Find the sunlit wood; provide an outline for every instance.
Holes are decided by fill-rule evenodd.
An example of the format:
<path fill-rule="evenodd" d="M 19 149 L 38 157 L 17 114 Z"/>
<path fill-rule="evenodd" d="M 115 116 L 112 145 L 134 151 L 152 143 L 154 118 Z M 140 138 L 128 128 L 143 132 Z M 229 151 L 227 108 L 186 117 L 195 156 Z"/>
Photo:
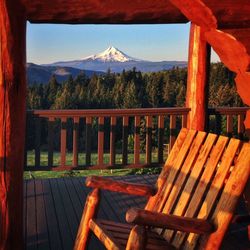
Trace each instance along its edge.
<path fill-rule="evenodd" d="M 112 191 L 116 192 L 120 192 L 130 194 L 142 196 L 151 196 L 155 194 L 156 193 L 156 189 L 152 186 L 140 184 L 136 184 L 124 182 L 120 182 L 101 177 L 95 176 L 91 176 L 86 179 L 86 186 L 89 187 L 98 188 Z"/>
<path fill-rule="evenodd" d="M 204 39 L 203 35 L 203 31 L 201 27 L 196 25 L 192 22 L 190 30 L 189 52 L 188 67 L 187 92 L 186 93 L 186 106 L 192 109 L 191 110 L 188 115 L 187 127 L 191 129 L 195 129 L 199 130 L 204 131 L 206 127 L 208 106 L 208 79 L 209 75 L 210 55 L 210 47 Z"/>
<path fill-rule="evenodd" d="M 75 242 L 74 250 L 81 250 L 86 249 L 88 240 L 89 240 L 90 235 L 89 237 L 90 230 L 89 225 L 90 220 L 95 216 L 97 212 L 97 208 L 100 200 L 100 196 L 99 191 L 98 189 L 94 189 L 88 196 L 86 200 L 86 201 L 82 217 L 79 227 L 77 235 Z"/>
<path fill-rule="evenodd" d="M 119 225 L 114 222 L 103 221 L 96 218 L 92 220 L 91 225 L 92 230 L 108 249 L 125 249 L 120 245 L 127 246 L 127 249 L 140 249 L 141 244 L 146 244 L 146 249 L 152 243 L 151 238 L 146 236 L 146 241 L 144 234 L 149 235 L 152 231 L 159 234 L 158 239 L 153 241 L 158 243 L 166 241 L 167 244 L 171 243 L 173 247 L 167 246 L 163 249 L 173 249 L 174 246 L 178 249 L 183 246 L 187 249 L 220 249 L 224 236 L 233 217 L 236 206 L 243 192 L 249 178 L 250 166 L 250 144 L 242 142 L 239 140 L 195 130 L 190 130 L 183 128 L 177 138 L 172 150 L 158 179 L 157 184 L 157 192 L 154 196 L 149 187 L 140 185 L 114 181 L 107 178 L 99 177 L 89 177 L 86 181 L 86 186 L 131 194 L 141 195 L 145 194 L 153 197 L 150 197 L 145 209 L 130 209 L 127 213 L 126 218 L 128 222 L 140 225 L 133 228 L 125 224 Z"/>

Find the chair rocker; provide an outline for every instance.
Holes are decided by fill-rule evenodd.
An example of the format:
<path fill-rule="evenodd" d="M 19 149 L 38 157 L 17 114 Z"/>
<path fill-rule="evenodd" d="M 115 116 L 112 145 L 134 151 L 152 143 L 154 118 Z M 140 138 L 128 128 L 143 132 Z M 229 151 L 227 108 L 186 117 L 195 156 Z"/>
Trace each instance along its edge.
<path fill-rule="evenodd" d="M 158 179 L 155 187 L 124 182 L 113 181 L 100 177 L 89 177 L 86 181 L 86 186 L 95 188 L 87 198 L 75 243 L 75 250 L 86 249 L 91 230 L 107 249 L 124 249 L 128 250 L 145 249 L 155 250 L 166 249 L 219 249 L 232 218 L 239 199 L 248 181 L 250 168 L 250 143 L 243 142 L 237 139 L 232 139 L 222 136 L 183 128 L 180 132 Z M 149 196 L 145 209 L 132 208 L 126 212 L 126 224 L 102 220 L 96 218 L 100 189 L 104 189 L 134 195 Z"/>

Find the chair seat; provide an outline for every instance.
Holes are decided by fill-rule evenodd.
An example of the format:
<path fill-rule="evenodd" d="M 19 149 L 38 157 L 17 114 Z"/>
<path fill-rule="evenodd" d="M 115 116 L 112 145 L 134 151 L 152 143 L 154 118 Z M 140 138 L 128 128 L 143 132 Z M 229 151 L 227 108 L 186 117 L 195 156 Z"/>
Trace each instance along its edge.
<path fill-rule="evenodd" d="M 104 220 L 98 219 L 92 219 L 90 222 L 90 228 L 99 240 L 104 244 L 107 249 L 117 250 L 121 250 L 126 249 L 127 242 L 130 232 L 133 227 L 133 225 Z M 156 233 L 152 232 L 148 230 L 147 233 L 147 239 L 146 250 L 161 250 L 176 249 L 168 243 L 165 239 Z"/>

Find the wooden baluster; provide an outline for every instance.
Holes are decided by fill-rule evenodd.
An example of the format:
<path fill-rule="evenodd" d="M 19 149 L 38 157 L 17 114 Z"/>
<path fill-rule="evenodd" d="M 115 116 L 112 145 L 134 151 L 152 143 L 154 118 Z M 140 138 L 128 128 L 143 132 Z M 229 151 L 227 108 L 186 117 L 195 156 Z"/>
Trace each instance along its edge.
<path fill-rule="evenodd" d="M 35 167 L 40 167 L 40 152 L 41 136 L 41 121 L 40 117 L 35 117 Z"/>
<path fill-rule="evenodd" d="M 136 164 L 136 165 L 140 163 L 140 116 L 135 116 L 135 123 L 134 140 L 134 164 Z"/>
<path fill-rule="evenodd" d="M 245 120 L 244 114 L 239 114 L 238 117 L 238 129 L 237 127 L 239 139 L 242 140 L 244 136 L 244 129 L 245 131 L 244 122 L 244 118 Z"/>
<path fill-rule="evenodd" d="M 183 114 L 185 115 L 182 115 L 182 128 L 187 128 L 187 114 Z"/>
<path fill-rule="evenodd" d="M 123 122 L 122 139 L 122 163 L 123 165 L 127 165 L 128 163 L 128 129 L 129 117 L 125 116 L 123 118 Z"/>
<path fill-rule="evenodd" d="M 86 117 L 86 142 L 85 146 L 86 156 L 86 164 L 87 166 L 91 165 L 91 143 L 92 127 L 92 117 Z"/>
<path fill-rule="evenodd" d="M 215 127 L 216 125 L 216 134 L 221 134 L 222 129 L 221 128 L 222 122 L 222 118 L 220 114 L 216 114 L 215 119 L 216 119 L 215 123 L 216 123 Z"/>
<path fill-rule="evenodd" d="M 65 166 L 66 162 L 66 141 L 67 125 L 67 119 L 68 118 L 64 117 L 62 118 L 61 119 L 61 159 L 60 166 L 63 167 Z"/>
<path fill-rule="evenodd" d="M 170 134 L 169 149 L 169 153 L 172 148 L 176 139 L 176 115 L 170 115 Z"/>
<path fill-rule="evenodd" d="M 74 117 L 73 130 L 73 167 L 78 167 L 78 146 L 79 130 L 79 117 Z"/>
<path fill-rule="evenodd" d="M 163 152 L 164 148 L 163 150 L 164 138 L 164 116 L 161 116 L 161 114 L 158 118 L 158 163 L 163 163 Z"/>
<path fill-rule="evenodd" d="M 227 115 L 227 120 L 226 127 L 227 135 L 228 137 L 232 137 L 233 131 L 233 116 L 231 115 Z"/>
<path fill-rule="evenodd" d="M 151 164 L 152 160 L 152 116 L 147 116 L 146 119 L 146 164 Z"/>
<path fill-rule="evenodd" d="M 98 120 L 98 165 L 103 165 L 103 161 L 104 145 L 104 117 L 99 117 Z"/>
<path fill-rule="evenodd" d="M 115 165 L 116 152 L 115 151 L 115 138 L 116 122 L 116 117 L 111 117 L 110 132 L 110 165 Z"/>
<path fill-rule="evenodd" d="M 54 142 L 54 119 L 55 121 L 54 117 L 49 117 L 48 122 L 48 167 L 53 167 L 53 158 Z"/>
<path fill-rule="evenodd" d="M 32 115 L 28 114 L 26 116 L 26 120 L 25 135 L 25 142 L 24 157 L 24 170 L 27 166 L 28 154 L 28 140 L 29 136 L 28 138 L 29 130 L 28 126 L 31 122 L 31 121 L 34 117 Z"/>

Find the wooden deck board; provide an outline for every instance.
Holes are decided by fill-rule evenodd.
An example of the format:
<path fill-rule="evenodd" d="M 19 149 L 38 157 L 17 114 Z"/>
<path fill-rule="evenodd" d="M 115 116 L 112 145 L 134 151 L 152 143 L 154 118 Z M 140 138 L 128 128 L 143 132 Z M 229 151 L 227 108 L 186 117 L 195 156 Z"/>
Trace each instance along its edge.
<path fill-rule="evenodd" d="M 42 180 L 43 185 L 44 199 L 44 203 L 47 221 L 47 228 L 42 229 L 45 231 L 46 229 L 48 232 L 50 249 L 52 250 L 63 249 L 62 246 L 61 236 L 60 233 L 58 220 L 53 198 L 49 182 L 48 180 Z"/>
<path fill-rule="evenodd" d="M 85 178 L 62 178 L 60 179 L 26 180 L 24 183 L 24 233 L 25 249 L 64 250 L 69 250 L 73 249 L 73 245 L 87 195 L 90 189 L 85 187 Z M 146 200 L 144 197 L 134 197 L 132 198 L 128 195 L 124 195 L 120 193 L 114 193 L 107 191 L 102 192 L 101 202 L 98 214 L 99 218 L 121 222 L 125 222 L 125 213 L 129 207 L 144 207 Z M 132 175 L 134 176 L 112 177 L 114 179 L 138 183 L 145 183 L 153 185 L 156 181 L 157 175 Z M 237 235 L 230 233 L 226 237 L 226 242 L 232 242 L 231 247 L 238 243 L 239 238 L 243 244 L 245 236 L 245 231 Z M 105 249 L 96 238 L 92 236 L 88 249 L 91 250 L 100 250 Z M 228 250 L 228 244 L 223 247 Z"/>
<path fill-rule="evenodd" d="M 62 242 L 62 245 L 63 249 L 69 249 L 72 247 L 73 241 L 73 240 L 70 229 L 70 225 L 67 218 L 67 211 L 64 210 L 64 205 L 61 199 L 60 192 L 59 194 L 59 189 L 57 181 L 57 179 L 51 180 L 53 179 L 49 180 L 52 195 L 54 202 L 54 204 L 58 220 L 60 234 Z"/>
<path fill-rule="evenodd" d="M 26 236 L 26 249 L 31 250 L 36 250 L 37 248 L 37 238 L 36 219 L 36 201 L 35 197 L 36 195 L 35 184 L 34 180 L 31 180 L 27 182 L 27 190 L 26 203 L 27 203 L 26 207 L 27 211 L 26 214 L 27 214 L 26 221 L 26 227 L 27 231 Z"/>
<path fill-rule="evenodd" d="M 47 220 L 46 213 L 44 205 L 44 195 L 42 181 L 40 180 L 35 180 L 36 200 L 36 215 L 37 235 L 37 249 L 39 250 L 48 249 L 50 248 L 49 245 L 48 230 L 44 230 L 44 228 L 48 228 L 47 224 Z"/>

